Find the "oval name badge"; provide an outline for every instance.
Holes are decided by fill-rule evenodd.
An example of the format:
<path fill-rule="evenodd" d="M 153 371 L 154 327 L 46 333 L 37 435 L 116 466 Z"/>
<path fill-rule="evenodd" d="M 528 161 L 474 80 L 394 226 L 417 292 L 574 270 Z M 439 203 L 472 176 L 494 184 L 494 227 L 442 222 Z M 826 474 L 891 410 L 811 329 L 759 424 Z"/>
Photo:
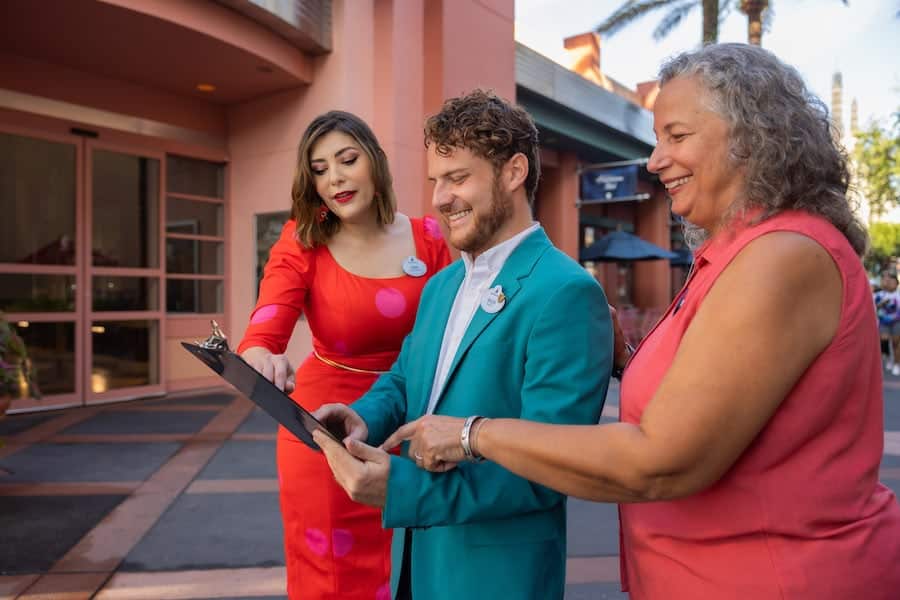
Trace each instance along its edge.
<path fill-rule="evenodd" d="M 427 270 L 426 264 L 418 258 L 414 256 L 409 256 L 403 261 L 402 268 L 403 272 L 408 275 L 414 277 L 420 277 L 426 274 Z"/>

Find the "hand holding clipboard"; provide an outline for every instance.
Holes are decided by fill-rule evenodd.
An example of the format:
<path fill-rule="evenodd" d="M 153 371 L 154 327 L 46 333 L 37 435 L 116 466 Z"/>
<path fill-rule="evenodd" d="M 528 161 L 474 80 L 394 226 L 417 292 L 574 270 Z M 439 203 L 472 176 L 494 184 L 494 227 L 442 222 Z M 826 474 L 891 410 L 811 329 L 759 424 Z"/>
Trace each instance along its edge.
<path fill-rule="evenodd" d="M 311 436 L 313 431 L 319 430 L 340 444 L 344 436 L 341 432 L 332 432 L 324 425 L 240 357 L 229 349 L 226 336 L 222 332 L 215 321 L 212 321 L 212 334 L 207 340 L 193 344 L 182 342 L 184 348 L 264 410 L 278 422 L 311 448 L 315 450 L 321 449 Z"/>

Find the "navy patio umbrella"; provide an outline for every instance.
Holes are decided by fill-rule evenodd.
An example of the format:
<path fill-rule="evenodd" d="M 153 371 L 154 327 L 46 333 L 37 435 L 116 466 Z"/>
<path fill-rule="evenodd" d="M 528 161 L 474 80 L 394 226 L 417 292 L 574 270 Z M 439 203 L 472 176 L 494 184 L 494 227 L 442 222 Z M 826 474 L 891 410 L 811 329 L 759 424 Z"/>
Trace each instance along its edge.
<path fill-rule="evenodd" d="M 581 250 L 579 260 L 584 261 L 620 262 L 663 259 L 673 259 L 678 256 L 674 253 L 659 247 L 635 235 L 622 231 L 614 231 L 604 236 L 589 246 Z"/>

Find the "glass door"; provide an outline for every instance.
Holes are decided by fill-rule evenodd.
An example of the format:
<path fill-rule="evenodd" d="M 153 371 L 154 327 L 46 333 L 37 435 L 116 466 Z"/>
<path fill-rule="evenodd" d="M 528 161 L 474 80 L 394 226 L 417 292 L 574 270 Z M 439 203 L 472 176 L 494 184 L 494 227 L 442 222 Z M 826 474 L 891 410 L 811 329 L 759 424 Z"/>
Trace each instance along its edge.
<path fill-rule="evenodd" d="M 83 326 L 79 314 L 84 308 L 79 268 L 84 236 L 81 217 L 82 165 L 81 139 L 75 136 L 35 134 L 29 130 L 0 130 L 0 308 L 26 343 L 36 370 L 36 380 L 45 398 L 40 401 L 21 399 L 14 401 L 11 409 L 50 408 L 80 404 L 84 361 L 78 343 L 83 335 Z"/>
<path fill-rule="evenodd" d="M 0 308 L 26 343 L 36 368 L 36 380 L 44 396 L 43 400 L 16 399 L 11 410 L 42 409 L 113 401 L 163 392 L 162 343 L 164 337 L 163 222 L 161 198 L 164 164 L 163 156 L 138 149 L 108 146 L 84 137 L 51 134 L 7 127 L 0 131 Z"/>
<path fill-rule="evenodd" d="M 85 336 L 86 378 L 85 395 L 86 403 L 98 403 L 163 392 L 162 347 L 164 321 L 163 294 L 161 192 L 163 156 L 125 148 L 106 147 L 92 139 L 86 142 L 86 239 L 90 240 L 90 251 L 85 261 L 86 301 L 86 321 L 89 333 Z"/>

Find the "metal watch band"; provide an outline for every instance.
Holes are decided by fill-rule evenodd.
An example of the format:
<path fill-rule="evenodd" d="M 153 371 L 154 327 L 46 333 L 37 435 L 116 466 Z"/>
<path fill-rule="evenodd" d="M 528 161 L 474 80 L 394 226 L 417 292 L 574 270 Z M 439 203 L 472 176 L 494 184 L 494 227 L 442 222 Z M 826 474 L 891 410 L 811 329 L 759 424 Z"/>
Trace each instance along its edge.
<path fill-rule="evenodd" d="M 611 375 L 614 378 L 620 381 L 623 377 L 624 371 L 628 363 L 635 352 L 635 348 L 626 342 L 625 346 L 628 353 L 628 358 L 625 363 L 622 367 L 615 367 L 614 365 Z"/>
<path fill-rule="evenodd" d="M 468 416 L 462 428 L 460 439 L 465 458 L 470 461 L 474 461 L 478 460 L 471 448 L 471 432 L 473 424 L 482 417 L 478 415 Z"/>

